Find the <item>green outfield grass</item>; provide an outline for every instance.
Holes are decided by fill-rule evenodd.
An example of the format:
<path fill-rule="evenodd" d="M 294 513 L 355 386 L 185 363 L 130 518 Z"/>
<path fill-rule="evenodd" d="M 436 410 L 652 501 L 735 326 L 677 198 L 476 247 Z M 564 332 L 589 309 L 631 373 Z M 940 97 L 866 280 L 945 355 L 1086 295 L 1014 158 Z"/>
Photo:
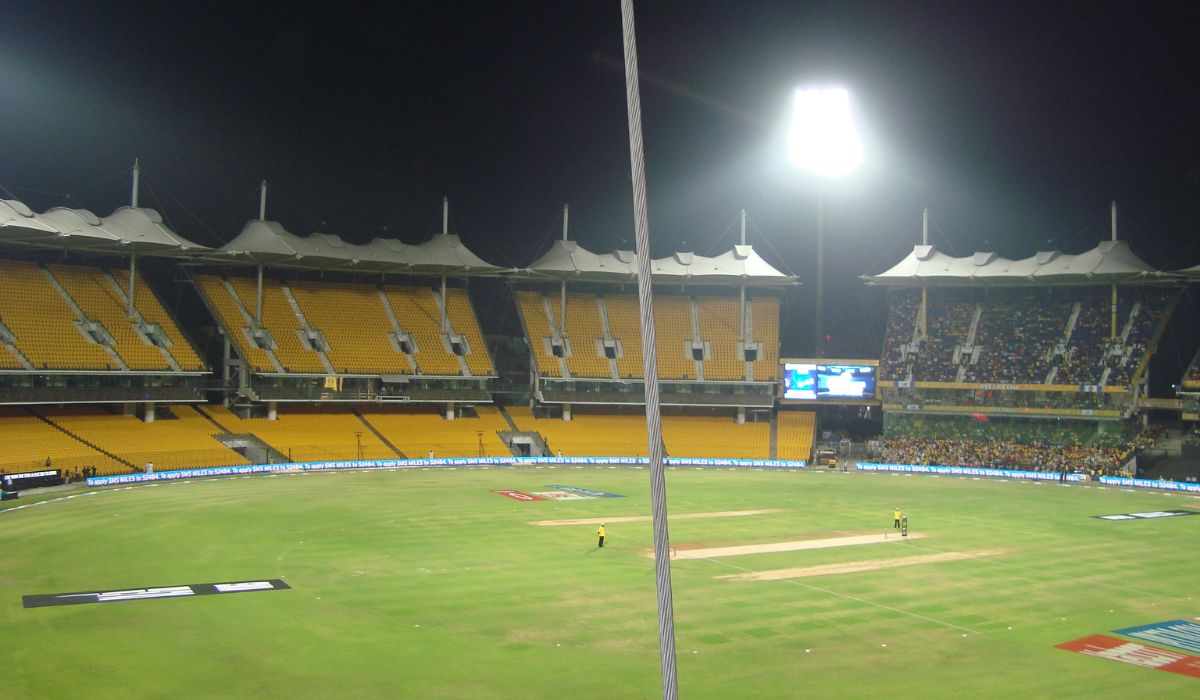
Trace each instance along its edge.
<path fill-rule="evenodd" d="M 112 491 L 0 514 L 0 696 L 7 698 L 312 698 L 357 697 L 653 698 L 660 696 L 651 523 L 610 523 L 608 547 L 596 549 L 594 525 L 544 527 L 528 524 L 539 519 L 649 515 L 648 472 L 622 469 L 349 472 L 212 480 Z M 671 470 L 667 476 L 670 514 L 780 508 L 754 516 L 673 521 L 671 540 L 682 547 L 764 543 L 890 530 L 892 507 L 903 507 L 918 538 L 858 546 L 673 562 L 679 687 L 686 698 L 816 697 L 829 698 L 1200 698 L 1200 680 L 1062 651 L 1055 644 L 1128 626 L 1200 615 L 1200 516 L 1109 523 L 1093 515 L 1200 506 L 1195 498 L 1051 484 L 868 474 Z M 292 590 L 190 598 L 24 609 L 22 595 L 283 577 Z M 1004 550 L 989 557 L 780 581 L 730 581 L 714 577 L 754 571 L 979 550 Z M 552 483 L 622 494 L 624 498 L 522 503 L 491 493 L 494 488 L 545 492 Z"/>

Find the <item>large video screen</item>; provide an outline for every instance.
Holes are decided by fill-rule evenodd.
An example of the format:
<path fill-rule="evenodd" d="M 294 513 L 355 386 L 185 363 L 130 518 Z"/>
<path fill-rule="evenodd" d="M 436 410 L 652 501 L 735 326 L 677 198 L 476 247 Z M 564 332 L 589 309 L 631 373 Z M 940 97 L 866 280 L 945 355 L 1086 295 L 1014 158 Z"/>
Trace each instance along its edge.
<path fill-rule="evenodd" d="M 798 363 L 787 363 L 784 367 L 784 399 L 805 400 L 840 399 L 850 398 L 861 399 L 872 399 L 875 395 L 876 367 L 865 365 Z"/>

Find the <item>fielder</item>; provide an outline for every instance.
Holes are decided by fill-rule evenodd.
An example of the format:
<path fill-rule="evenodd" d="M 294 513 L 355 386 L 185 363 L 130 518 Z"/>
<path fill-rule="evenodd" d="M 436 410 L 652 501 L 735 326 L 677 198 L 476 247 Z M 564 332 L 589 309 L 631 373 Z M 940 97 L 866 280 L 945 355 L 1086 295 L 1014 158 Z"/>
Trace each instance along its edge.
<path fill-rule="evenodd" d="M 598 547 L 603 549 L 605 537 L 605 526 L 602 522 L 599 527 L 597 532 L 598 538 Z"/>

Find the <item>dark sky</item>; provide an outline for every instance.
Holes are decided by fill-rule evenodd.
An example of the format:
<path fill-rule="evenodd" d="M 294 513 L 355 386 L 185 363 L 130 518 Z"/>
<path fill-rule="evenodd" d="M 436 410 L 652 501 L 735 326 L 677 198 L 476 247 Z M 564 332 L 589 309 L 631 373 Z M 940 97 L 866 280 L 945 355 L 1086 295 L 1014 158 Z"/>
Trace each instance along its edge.
<path fill-rule="evenodd" d="M 136 3 L 68 3 L 7 1 L 0 27 L 0 183 L 37 209 L 69 202 L 106 214 L 128 199 L 128 165 L 137 156 L 145 168 L 143 203 L 163 210 L 174 228 L 203 244 L 229 240 L 256 211 L 257 182 L 266 177 L 272 187 L 268 215 L 296 233 L 333 232 L 355 241 L 383 235 L 421 241 L 440 226 L 440 197 L 451 197 L 453 228 L 479 255 L 501 265 L 526 265 L 544 250 L 564 203 L 571 203 L 573 236 L 597 252 L 633 245 L 619 1 L 364 3 Z M 867 165 L 850 180 L 827 189 L 827 281 L 830 328 L 875 343 L 883 321 L 879 292 L 865 290 L 856 276 L 880 271 L 901 258 L 919 236 L 920 209 L 930 207 L 936 245 L 956 255 L 989 248 L 1014 258 L 1051 246 L 1078 253 L 1108 235 L 1108 202 L 1119 201 L 1122 236 L 1155 267 L 1177 268 L 1200 263 L 1200 90 L 1200 3 L 934 3 L 650 2 L 642 0 L 637 11 L 652 240 L 656 257 L 679 247 L 712 254 L 733 243 L 738 209 L 750 211 L 753 241 L 770 261 L 812 282 L 816 187 L 784 163 L 782 132 L 791 90 L 800 84 L 837 82 L 852 90 L 865 133 Z M 795 293 L 794 325 L 807 325 L 811 289 Z"/>

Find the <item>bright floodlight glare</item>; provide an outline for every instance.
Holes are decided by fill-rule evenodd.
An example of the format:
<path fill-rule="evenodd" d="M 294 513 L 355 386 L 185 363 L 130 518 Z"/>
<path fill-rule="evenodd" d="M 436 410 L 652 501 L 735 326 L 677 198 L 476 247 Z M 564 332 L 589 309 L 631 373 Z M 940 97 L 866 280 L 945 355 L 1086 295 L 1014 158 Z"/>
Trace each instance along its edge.
<path fill-rule="evenodd" d="M 793 113 L 789 135 L 789 157 L 795 165 L 820 175 L 844 175 L 854 170 L 862 161 L 862 150 L 851 113 L 849 93 L 843 88 L 816 88 L 812 89 L 799 89 L 795 92 Z"/>

